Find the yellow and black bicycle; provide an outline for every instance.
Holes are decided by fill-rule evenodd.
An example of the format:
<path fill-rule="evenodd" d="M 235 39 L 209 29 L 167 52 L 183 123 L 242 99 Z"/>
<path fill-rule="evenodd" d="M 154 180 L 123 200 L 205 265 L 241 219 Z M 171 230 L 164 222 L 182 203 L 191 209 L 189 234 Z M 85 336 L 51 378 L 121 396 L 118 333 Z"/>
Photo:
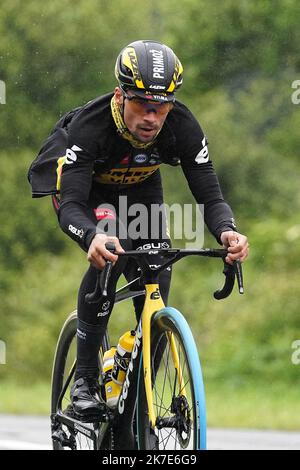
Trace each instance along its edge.
<path fill-rule="evenodd" d="M 69 398 L 69 392 L 76 365 L 76 339 L 77 319 L 75 310 L 67 319 L 61 331 L 56 350 L 53 368 L 52 383 L 51 421 L 53 448 L 59 450 L 65 449 L 128 450 L 136 449 L 147 450 L 199 450 L 206 449 L 206 417 L 204 387 L 198 351 L 190 328 L 183 315 L 174 308 L 165 306 L 160 295 L 158 280 L 162 271 L 181 259 L 190 255 L 221 258 L 224 263 L 225 284 L 222 289 L 214 293 L 215 299 L 222 299 L 231 294 L 236 278 L 238 282 L 239 292 L 243 294 L 243 282 L 241 265 L 238 261 L 232 266 L 225 263 L 227 249 L 206 249 L 192 250 L 171 248 L 169 249 L 128 251 L 119 255 L 134 258 L 140 267 L 141 276 L 118 290 L 114 301 L 118 302 L 140 295 L 145 295 L 145 303 L 140 322 L 135 331 L 135 341 L 123 386 L 115 410 L 107 407 L 96 422 L 88 423 L 76 419 Z M 106 267 L 99 274 L 95 291 L 85 299 L 90 302 L 99 301 L 100 296 L 105 296 L 112 266 L 112 262 L 107 262 Z M 103 354 L 110 349 L 108 332 L 103 341 L 99 354 L 99 380 L 105 398 L 105 389 L 103 381 Z M 160 267 L 155 269 L 151 267 L 151 254 L 161 255 L 164 261 Z"/>

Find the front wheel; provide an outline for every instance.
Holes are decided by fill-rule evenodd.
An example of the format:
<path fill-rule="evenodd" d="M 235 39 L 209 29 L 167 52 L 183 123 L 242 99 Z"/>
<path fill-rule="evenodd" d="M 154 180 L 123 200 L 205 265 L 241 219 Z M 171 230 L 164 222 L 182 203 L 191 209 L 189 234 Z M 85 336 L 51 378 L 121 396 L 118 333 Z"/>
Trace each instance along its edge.
<path fill-rule="evenodd" d="M 148 417 L 148 410 L 143 377 L 143 360 L 141 363 L 139 372 L 137 406 L 136 414 L 137 420 L 137 436 L 139 449 L 154 450 L 200 450 L 206 448 L 206 419 L 204 389 L 200 362 L 198 352 L 190 329 L 186 321 L 180 312 L 173 308 L 167 307 L 156 313 L 153 318 L 151 328 L 151 354 L 152 388 L 154 407 L 156 418 L 156 425 L 151 428 Z M 177 352 L 177 360 L 174 352 L 174 345 Z"/>

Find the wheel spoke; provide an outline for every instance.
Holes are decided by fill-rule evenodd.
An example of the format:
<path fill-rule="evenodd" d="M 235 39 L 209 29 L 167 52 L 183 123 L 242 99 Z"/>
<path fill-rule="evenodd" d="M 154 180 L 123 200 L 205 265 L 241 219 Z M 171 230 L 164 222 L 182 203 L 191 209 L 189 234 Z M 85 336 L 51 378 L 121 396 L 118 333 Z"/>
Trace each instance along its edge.
<path fill-rule="evenodd" d="M 157 347 L 152 354 L 151 361 L 152 365 L 152 369 L 154 404 L 156 411 L 157 417 L 161 422 L 161 427 L 156 428 L 155 432 L 158 440 L 158 448 L 178 450 L 186 448 L 190 441 L 192 435 L 191 428 L 194 424 L 193 415 L 193 395 L 191 391 L 191 381 L 189 369 L 185 354 L 185 350 L 179 338 L 172 332 L 165 331 L 157 341 Z M 173 354 L 171 354 L 171 344 L 170 337 L 172 334 L 177 351 L 179 363 L 179 368 L 176 368 L 173 359 Z M 164 339 L 166 339 L 166 344 L 162 346 Z"/>

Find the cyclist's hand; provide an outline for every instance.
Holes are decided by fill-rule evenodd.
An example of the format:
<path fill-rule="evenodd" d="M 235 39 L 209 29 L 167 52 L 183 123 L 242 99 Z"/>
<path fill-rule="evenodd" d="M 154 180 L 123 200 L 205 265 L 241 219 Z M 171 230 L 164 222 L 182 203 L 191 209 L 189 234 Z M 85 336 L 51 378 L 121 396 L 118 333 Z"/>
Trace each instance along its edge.
<path fill-rule="evenodd" d="M 117 237 L 109 236 L 105 234 L 96 234 L 91 243 L 88 251 L 87 258 L 90 263 L 95 267 L 102 270 L 105 266 L 106 260 L 109 260 L 115 263 L 119 257 L 106 249 L 105 244 L 109 242 L 114 244 L 116 248 L 117 252 L 124 252 Z"/>
<path fill-rule="evenodd" d="M 249 253 L 249 245 L 247 237 L 237 232 L 233 231 L 226 231 L 221 234 L 220 239 L 224 246 L 228 249 L 229 253 L 225 260 L 227 263 L 232 265 L 234 261 L 238 259 L 242 262 L 246 259 Z"/>

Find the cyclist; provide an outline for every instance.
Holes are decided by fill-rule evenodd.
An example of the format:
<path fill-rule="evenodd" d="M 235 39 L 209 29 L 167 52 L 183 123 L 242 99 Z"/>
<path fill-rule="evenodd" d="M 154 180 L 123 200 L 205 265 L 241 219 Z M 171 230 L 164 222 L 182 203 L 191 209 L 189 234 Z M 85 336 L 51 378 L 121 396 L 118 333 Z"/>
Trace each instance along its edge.
<path fill-rule="evenodd" d="M 164 216 L 160 218 L 155 237 L 143 233 L 136 238 L 129 233 L 128 224 L 133 218 L 129 208 L 136 203 L 144 204 L 148 214 L 140 223 L 151 231 L 151 206 L 164 203 L 159 167 L 161 163 L 175 164 L 179 162 L 197 203 L 204 204 L 204 217 L 206 225 L 218 242 L 230 250 L 226 262 L 231 263 L 237 259 L 244 261 L 248 254 L 248 238 L 236 231 L 232 210 L 223 198 L 217 177 L 208 153 L 208 142 L 200 126 L 191 112 L 185 105 L 175 99 L 175 94 L 183 81 L 183 67 L 175 54 L 169 47 L 156 41 L 138 40 L 125 47 L 116 60 L 115 73 L 118 84 L 113 92 L 97 98 L 87 103 L 71 122 L 68 131 L 68 148 L 57 171 L 60 187 L 60 203 L 58 209 L 60 227 L 85 250 L 90 264 L 79 289 L 78 300 L 77 361 L 76 375 L 71 391 L 71 399 L 75 412 L 82 416 L 90 416 L 98 413 L 102 407 L 98 383 L 98 352 L 113 306 L 116 283 L 122 272 L 129 281 L 138 276 L 138 267 L 132 260 L 125 264 L 123 258 L 109 252 L 104 245 L 108 242 L 114 242 L 118 251 L 148 247 L 171 247 Z M 94 290 L 97 271 L 105 266 L 105 260 L 112 260 L 114 264 L 107 298 L 98 305 L 85 303 L 85 295 Z M 164 302 L 167 303 L 171 274 L 169 269 L 160 275 L 160 287 Z M 138 296 L 134 301 L 136 316 L 138 320 L 142 310 L 144 299 Z M 127 209 L 124 219 L 119 202 L 119 196 L 127 197 Z M 153 263 L 160 265 L 159 255 Z"/>

